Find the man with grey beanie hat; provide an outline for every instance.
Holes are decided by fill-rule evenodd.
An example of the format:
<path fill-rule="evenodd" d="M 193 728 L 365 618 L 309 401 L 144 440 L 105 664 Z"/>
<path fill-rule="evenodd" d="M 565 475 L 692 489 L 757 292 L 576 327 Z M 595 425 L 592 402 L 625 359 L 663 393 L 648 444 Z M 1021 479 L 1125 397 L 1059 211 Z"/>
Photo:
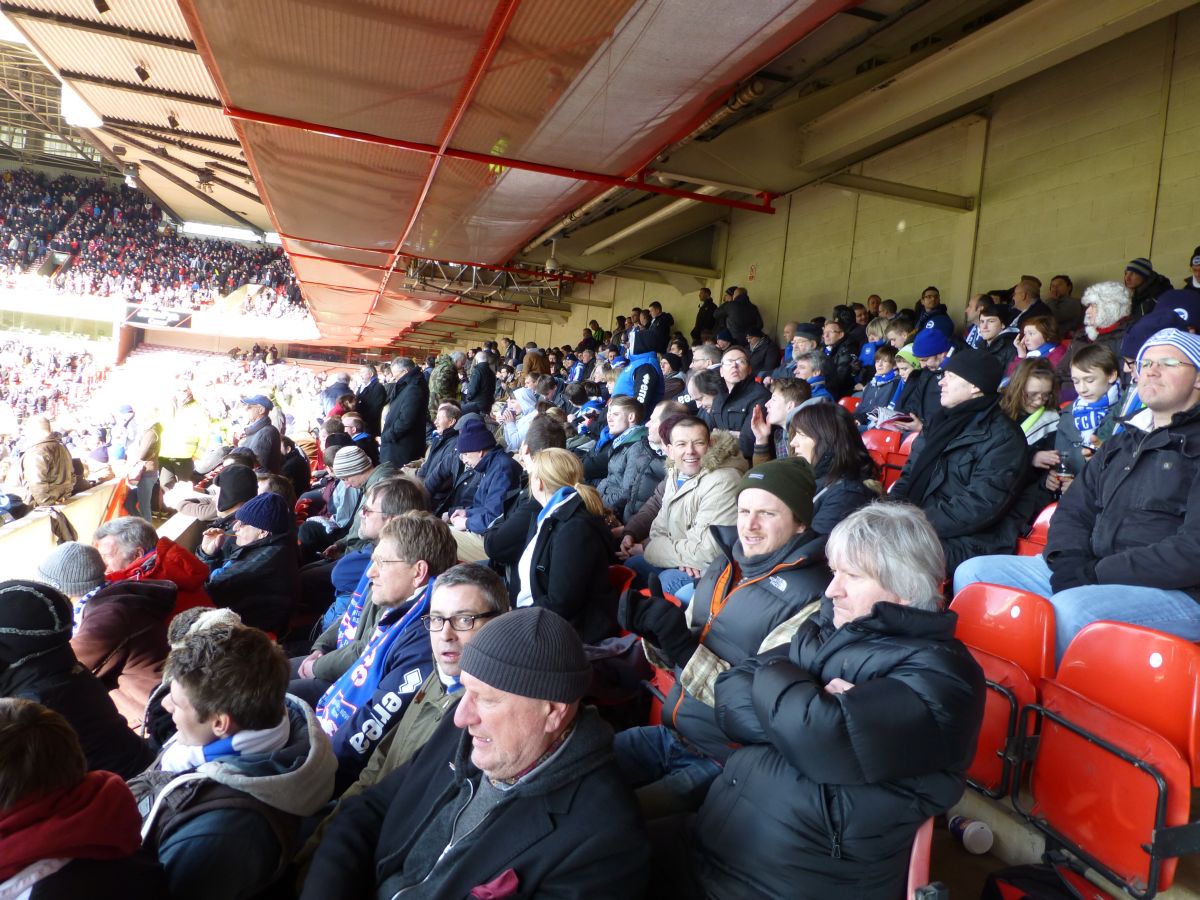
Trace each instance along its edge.
<path fill-rule="evenodd" d="M 327 832 L 305 882 L 302 898 L 350 898 L 371 894 L 390 896 L 402 891 L 413 897 L 566 895 L 604 897 L 642 896 L 648 872 L 649 850 L 635 801 L 612 760 L 612 731 L 592 708 L 579 705 L 592 677 L 578 634 L 564 619 L 544 608 L 528 607 L 495 618 L 462 650 L 462 694 L 452 722 L 447 718 L 412 762 L 348 803 Z"/>

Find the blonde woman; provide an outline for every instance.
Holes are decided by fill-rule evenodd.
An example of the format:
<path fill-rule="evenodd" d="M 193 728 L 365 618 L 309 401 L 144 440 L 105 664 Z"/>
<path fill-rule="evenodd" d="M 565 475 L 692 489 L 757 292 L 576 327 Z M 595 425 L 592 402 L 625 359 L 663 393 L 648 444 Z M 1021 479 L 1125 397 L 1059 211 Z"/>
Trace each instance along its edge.
<path fill-rule="evenodd" d="M 616 617 L 616 594 L 609 584 L 608 567 L 615 561 L 612 535 L 605 523 L 603 502 L 595 489 L 583 482 L 583 465 L 576 456 L 566 449 L 546 448 L 536 455 L 529 466 L 529 494 L 542 507 L 531 527 L 528 543 L 518 563 L 520 586 L 516 606 L 541 606 L 552 610 L 569 621 L 585 643 L 594 644 L 619 633 Z"/>

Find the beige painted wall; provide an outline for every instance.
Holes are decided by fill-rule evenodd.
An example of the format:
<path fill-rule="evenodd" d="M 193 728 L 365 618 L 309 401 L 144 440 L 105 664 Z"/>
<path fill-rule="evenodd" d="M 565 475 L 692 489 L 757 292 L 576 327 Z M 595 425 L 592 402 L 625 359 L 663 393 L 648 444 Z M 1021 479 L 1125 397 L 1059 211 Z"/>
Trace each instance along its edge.
<path fill-rule="evenodd" d="M 1062 64 L 995 95 L 984 119 L 972 116 L 933 131 L 864 162 L 854 170 L 868 176 L 969 196 L 981 189 L 979 213 L 961 213 L 849 192 L 832 186 L 812 186 L 778 200 L 776 216 L 733 212 L 725 264 L 725 283 L 746 285 L 769 325 L 826 313 L 836 302 L 861 301 L 873 292 L 911 306 L 926 285 L 937 284 L 954 312 L 961 308 L 970 292 L 1010 286 L 1023 274 L 1035 274 L 1045 282 L 1060 271 L 1072 275 L 1078 290 L 1099 280 L 1120 279 L 1127 260 L 1147 254 L 1177 285 L 1187 274 L 1191 251 L 1200 241 L 1200 9 L 1194 8 Z"/>
<path fill-rule="evenodd" d="M 1035 274 L 1045 282 L 1062 271 L 1074 278 L 1077 296 L 1091 282 L 1121 278 L 1126 261 L 1145 254 L 1178 285 L 1187 274 L 1191 250 L 1200 242 L 1200 7 L 1194 7 L 996 93 L 983 115 L 967 116 L 863 162 L 853 171 L 871 177 L 980 198 L 976 212 L 957 212 L 820 185 L 801 189 L 776 201 L 775 215 L 735 211 L 730 216 L 723 284 L 746 285 L 770 329 L 778 329 L 785 320 L 827 314 L 835 303 L 864 300 L 872 292 L 911 307 L 927 284 L 938 285 L 955 315 L 971 292 L 1012 285 L 1023 274 Z M 686 334 L 692 326 L 697 294 L 633 279 L 599 276 L 593 286 L 580 286 L 572 299 L 599 299 L 614 305 L 580 305 L 563 326 L 516 323 L 513 336 L 519 343 L 574 344 L 591 317 L 610 329 L 615 315 L 658 298 Z"/>

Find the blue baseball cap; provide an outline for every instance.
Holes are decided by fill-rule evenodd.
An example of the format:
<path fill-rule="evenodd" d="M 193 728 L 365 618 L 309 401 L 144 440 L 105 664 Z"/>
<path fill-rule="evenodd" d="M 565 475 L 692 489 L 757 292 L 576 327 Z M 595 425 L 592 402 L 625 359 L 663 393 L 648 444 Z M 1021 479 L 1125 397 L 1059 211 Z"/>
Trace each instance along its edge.
<path fill-rule="evenodd" d="M 261 394 L 259 395 L 253 395 L 242 398 L 242 403 L 246 405 L 257 405 L 262 406 L 268 412 L 272 410 L 274 406 L 271 400 Z"/>

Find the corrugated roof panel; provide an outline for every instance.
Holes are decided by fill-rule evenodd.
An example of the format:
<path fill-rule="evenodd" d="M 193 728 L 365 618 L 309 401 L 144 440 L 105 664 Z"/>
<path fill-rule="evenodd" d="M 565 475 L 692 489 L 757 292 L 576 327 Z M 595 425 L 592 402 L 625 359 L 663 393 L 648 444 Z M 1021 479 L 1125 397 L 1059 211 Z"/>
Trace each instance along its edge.
<path fill-rule="evenodd" d="M 211 99 L 219 99 L 201 57 L 197 53 L 99 34 L 79 32 L 51 22 L 24 19 L 21 23 L 32 42 L 60 69 L 127 82 L 131 85 L 171 90 Z M 151 76 L 148 81 L 142 82 L 134 70 L 141 64 Z"/>
<path fill-rule="evenodd" d="M 118 26 L 161 36 L 185 39 L 190 39 L 189 30 L 177 4 L 171 0 L 112 0 L 107 13 L 99 13 L 91 0 L 8 0 L 9 6 L 55 13 L 86 21 Z M 20 17 L 18 12 L 13 17 Z"/>
<path fill-rule="evenodd" d="M 126 120 L 166 128 L 171 115 L 176 117 L 180 131 L 237 139 L 231 123 L 220 109 L 178 99 L 169 99 L 141 93 L 134 93 L 115 88 L 73 81 L 72 86 L 89 105 L 102 117 Z"/>

